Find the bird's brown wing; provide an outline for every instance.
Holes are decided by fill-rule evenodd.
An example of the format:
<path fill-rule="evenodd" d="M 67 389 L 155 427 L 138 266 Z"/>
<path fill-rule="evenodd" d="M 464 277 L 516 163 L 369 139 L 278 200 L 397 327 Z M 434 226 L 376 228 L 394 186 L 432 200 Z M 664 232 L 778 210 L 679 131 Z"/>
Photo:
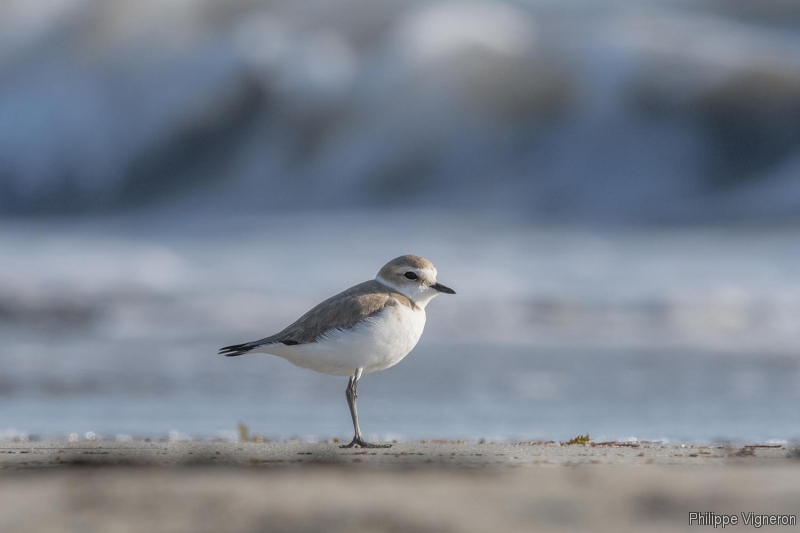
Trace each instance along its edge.
<path fill-rule="evenodd" d="M 220 353 L 227 356 L 236 356 L 266 345 L 280 343 L 287 345 L 306 344 L 316 342 L 331 331 L 351 329 L 363 320 L 377 314 L 388 306 L 401 305 L 415 307 L 411 300 L 376 281 L 371 280 L 352 287 L 320 303 L 279 333 L 253 342 L 221 348 Z"/>

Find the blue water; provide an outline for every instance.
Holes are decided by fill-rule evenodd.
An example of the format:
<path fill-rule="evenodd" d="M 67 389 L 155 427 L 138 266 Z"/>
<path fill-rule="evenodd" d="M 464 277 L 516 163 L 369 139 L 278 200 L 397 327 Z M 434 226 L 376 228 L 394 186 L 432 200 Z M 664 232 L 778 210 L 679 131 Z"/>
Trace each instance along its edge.
<path fill-rule="evenodd" d="M 797 324 L 800 267 L 793 229 L 578 229 L 531 226 L 521 221 L 471 215 L 438 216 L 410 212 L 178 219 L 167 216 L 2 223 L 0 230 L 0 428 L 7 437 L 85 435 L 155 437 L 233 438 L 239 421 L 266 438 L 347 438 L 351 428 L 344 393 L 347 380 L 303 371 L 280 359 L 262 355 L 226 359 L 215 355 L 220 346 L 258 338 L 282 328 L 319 300 L 371 276 L 388 259 L 408 251 L 427 255 L 437 264 L 440 280 L 458 290 L 457 297 L 436 299 L 429 307 L 426 331 L 418 347 L 396 367 L 363 378 L 358 395 L 362 428 L 377 438 L 565 439 L 588 432 L 594 439 L 745 440 L 794 439 L 800 437 L 796 407 L 800 394 L 800 328 Z"/>
<path fill-rule="evenodd" d="M 708 354 L 629 353 L 623 354 L 568 353 L 423 343 L 403 364 L 385 372 L 364 377 L 359 393 L 361 424 L 366 433 L 380 438 L 421 439 L 442 438 L 563 439 L 588 432 L 594 439 L 743 440 L 793 439 L 800 436 L 800 423 L 796 414 L 800 361 L 777 358 L 759 362 Z M 346 438 L 351 428 L 343 392 L 346 381 L 293 368 L 286 362 L 256 356 L 245 360 L 203 363 L 212 372 L 191 371 L 173 379 L 160 377 L 157 370 L 94 377 L 102 383 L 86 391 L 53 391 L 42 383 L 28 383 L 28 390 L 5 396 L 0 411 L 4 426 L 39 435 L 61 436 L 92 431 L 104 438 L 127 434 L 143 437 L 166 437 L 172 430 L 191 437 L 226 437 L 234 435 L 238 421 L 247 424 L 252 433 L 271 438 Z M 742 380 L 754 380 L 758 385 L 745 395 L 737 388 Z"/>
<path fill-rule="evenodd" d="M 701 2 L 686 0 L 539 0 L 439 2 L 385 1 L 366 10 L 353 0 L 318 1 L 304 8 L 267 2 L 223 3 L 210 11 L 202 0 L 187 0 L 165 7 L 157 3 L 62 0 L 3 9 L 0 27 L 0 214 L 102 213 L 144 205 L 198 207 L 221 213 L 262 213 L 277 210 L 424 206 L 470 210 L 480 206 L 537 216 L 541 220 L 598 222 L 774 220 L 800 213 L 800 159 L 795 122 L 800 74 L 800 10 L 795 2 Z"/>

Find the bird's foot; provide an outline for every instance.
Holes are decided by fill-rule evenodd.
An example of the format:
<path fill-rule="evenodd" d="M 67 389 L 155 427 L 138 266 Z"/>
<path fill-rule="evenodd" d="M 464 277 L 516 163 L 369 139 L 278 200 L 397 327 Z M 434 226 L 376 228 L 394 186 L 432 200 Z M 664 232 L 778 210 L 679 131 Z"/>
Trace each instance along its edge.
<path fill-rule="evenodd" d="M 339 446 L 342 448 L 351 448 L 357 446 L 363 448 L 390 448 L 393 444 L 379 444 L 371 443 L 364 441 L 361 437 L 355 436 L 352 441 L 348 444 Z"/>

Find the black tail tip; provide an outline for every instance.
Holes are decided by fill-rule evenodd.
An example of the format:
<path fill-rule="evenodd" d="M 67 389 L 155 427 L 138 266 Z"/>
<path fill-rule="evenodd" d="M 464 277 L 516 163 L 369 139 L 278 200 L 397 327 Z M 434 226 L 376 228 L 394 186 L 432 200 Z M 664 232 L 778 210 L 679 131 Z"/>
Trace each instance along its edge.
<path fill-rule="evenodd" d="M 248 350 L 246 345 L 241 344 L 239 345 L 233 345 L 222 348 L 219 350 L 218 355 L 222 355 L 226 357 L 233 357 L 245 354 Z"/>

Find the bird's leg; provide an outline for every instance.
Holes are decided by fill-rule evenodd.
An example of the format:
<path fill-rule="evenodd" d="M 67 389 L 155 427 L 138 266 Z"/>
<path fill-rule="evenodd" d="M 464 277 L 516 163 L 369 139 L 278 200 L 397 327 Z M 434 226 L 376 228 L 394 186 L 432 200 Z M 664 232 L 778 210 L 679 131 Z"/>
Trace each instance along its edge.
<path fill-rule="evenodd" d="M 361 434 L 358 422 L 357 409 L 355 401 L 357 396 L 355 386 L 355 375 L 350 377 L 347 388 L 345 393 L 350 411 L 355 433 L 355 439 L 346 447 L 352 447 Z"/>
<path fill-rule="evenodd" d="M 340 446 L 342 448 L 351 448 L 355 446 L 366 448 L 389 448 L 392 444 L 375 444 L 367 442 L 363 439 L 359 425 L 356 401 L 357 395 L 357 386 L 363 370 L 362 368 L 358 368 L 353 376 L 351 376 L 346 391 L 346 396 L 350 410 L 354 428 L 354 438 L 349 444 Z"/>

